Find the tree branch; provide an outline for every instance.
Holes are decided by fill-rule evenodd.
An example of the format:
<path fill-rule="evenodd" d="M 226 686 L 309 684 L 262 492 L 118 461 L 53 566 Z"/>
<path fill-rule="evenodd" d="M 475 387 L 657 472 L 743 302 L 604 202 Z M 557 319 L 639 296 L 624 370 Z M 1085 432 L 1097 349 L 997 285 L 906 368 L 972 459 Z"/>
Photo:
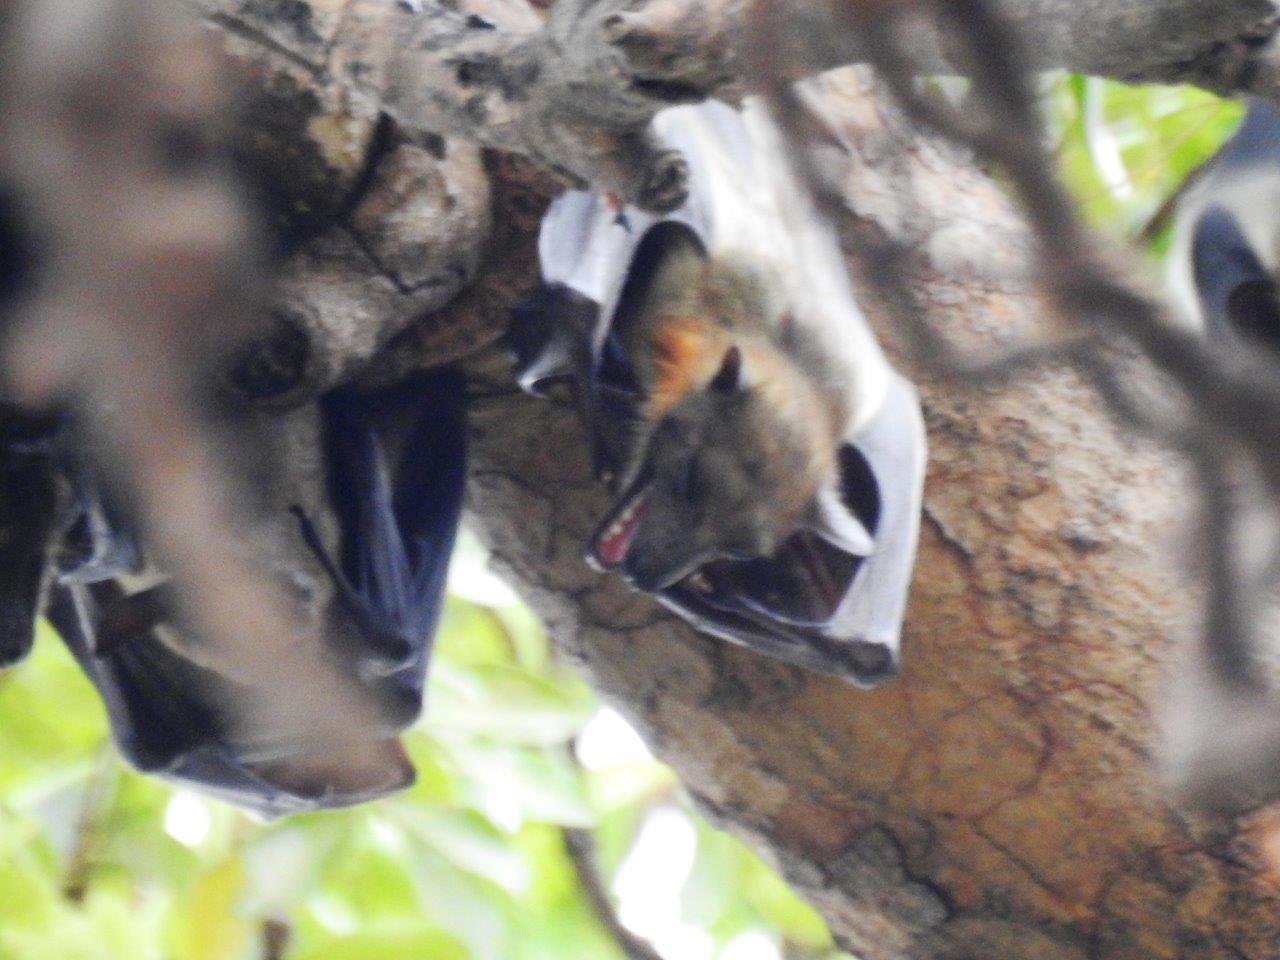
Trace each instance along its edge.
<path fill-rule="evenodd" d="M 567 855 L 573 865 L 583 891 L 600 925 L 617 944 L 628 960 L 661 960 L 660 954 L 648 943 L 622 925 L 609 894 L 607 882 L 600 869 L 594 838 L 589 830 L 572 828 L 566 828 L 563 832 Z"/>

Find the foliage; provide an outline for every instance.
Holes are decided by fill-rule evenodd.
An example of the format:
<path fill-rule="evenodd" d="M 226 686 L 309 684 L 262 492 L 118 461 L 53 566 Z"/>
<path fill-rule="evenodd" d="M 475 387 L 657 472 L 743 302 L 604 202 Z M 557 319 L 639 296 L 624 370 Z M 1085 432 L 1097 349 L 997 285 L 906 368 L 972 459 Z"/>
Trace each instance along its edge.
<path fill-rule="evenodd" d="M 1057 75 L 1045 81 L 1044 102 L 1061 174 L 1091 223 L 1128 239 L 1137 238 L 1185 178 L 1216 150 L 1237 124 L 1242 106 L 1191 87 L 1128 86 L 1111 80 L 1073 75 Z M 1157 231 L 1156 248 L 1161 249 L 1165 233 Z"/>

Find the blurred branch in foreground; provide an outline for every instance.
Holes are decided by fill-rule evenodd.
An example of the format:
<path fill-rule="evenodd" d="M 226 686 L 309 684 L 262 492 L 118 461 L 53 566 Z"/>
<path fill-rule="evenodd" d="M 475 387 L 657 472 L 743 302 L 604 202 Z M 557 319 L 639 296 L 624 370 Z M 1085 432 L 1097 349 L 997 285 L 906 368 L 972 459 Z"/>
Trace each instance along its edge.
<path fill-rule="evenodd" d="M 248 546 L 255 519 L 245 475 L 235 473 L 225 445 L 237 443 L 212 415 L 229 352 L 251 330 L 261 306 L 262 244 L 226 151 L 233 85 L 189 21 L 168 4 L 137 0 L 100 0 L 74 5 L 28 0 L 16 4 L 1 36 L 5 94 L 0 106 L 0 174 L 39 253 L 28 289 L 7 301 L 5 381 L 14 398 L 33 409 L 67 408 L 79 430 L 79 457 L 131 508 L 158 565 L 172 575 L 179 610 L 171 611 L 192 637 L 177 650 L 241 685 L 242 701 L 230 705 L 247 737 L 294 743 L 339 783 L 375 783 L 404 775 L 401 758 L 373 748 L 375 717 L 360 689 L 333 669 L 321 648 L 319 624 L 297 616 L 285 584 Z M 54 587 L 87 598 L 85 587 Z"/>

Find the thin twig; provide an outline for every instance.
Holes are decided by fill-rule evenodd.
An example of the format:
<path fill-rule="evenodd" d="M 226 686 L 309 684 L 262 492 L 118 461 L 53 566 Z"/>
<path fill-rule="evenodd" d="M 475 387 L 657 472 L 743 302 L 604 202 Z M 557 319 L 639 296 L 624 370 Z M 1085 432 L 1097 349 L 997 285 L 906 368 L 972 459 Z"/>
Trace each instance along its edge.
<path fill-rule="evenodd" d="M 86 785 L 74 836 L 74 841 L 63 876 L 62 893 L 72 903 L 80 903 L 86 894 L 94 857 L 101 839 L 102 816 L 114 793 L 119 771 L 118 761 L 109 743 L 104 741 L 96 755 L 92 772 Z"/>
<path fill-rule="evenodd" d="M 586 896 L 598 921 L 608 934 L 612 937 L 629 960 L 662 960 L 661 955 L 646 941 L 630 931 L 621 923 L 609 893 L 607 884 L 599 863 L 594 837 L 590 830 L 566 827 L 563 832 L 567 854 L 577 874 L 581 888 Z"/>

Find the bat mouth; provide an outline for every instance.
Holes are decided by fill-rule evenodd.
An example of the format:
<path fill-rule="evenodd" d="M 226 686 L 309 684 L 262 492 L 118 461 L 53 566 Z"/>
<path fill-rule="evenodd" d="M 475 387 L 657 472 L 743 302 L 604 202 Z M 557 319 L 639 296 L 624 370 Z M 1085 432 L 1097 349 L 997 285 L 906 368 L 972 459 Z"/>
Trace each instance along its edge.
<path fill-rule="evenodd" d="M 640 478 L 621 499 L 617 507 L 602 522 L 592 540 L 592 546 L 587 558 L 598 570 L 605 571 L 617 569 L 625 563 L 641 519 L 644 514 L 651 486 L 646 478 Z"/>

